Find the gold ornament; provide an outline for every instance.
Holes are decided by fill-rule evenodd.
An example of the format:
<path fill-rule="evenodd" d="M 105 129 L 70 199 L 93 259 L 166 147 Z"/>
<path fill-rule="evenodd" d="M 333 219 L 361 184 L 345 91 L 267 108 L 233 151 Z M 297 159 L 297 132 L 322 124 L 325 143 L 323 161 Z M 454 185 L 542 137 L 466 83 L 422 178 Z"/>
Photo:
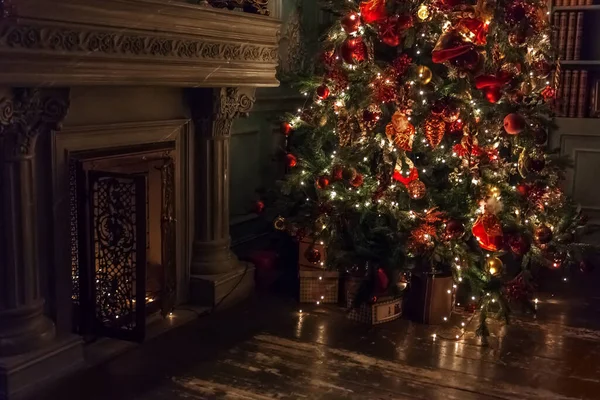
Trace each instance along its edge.
<path fill-rule="evenodd" d="M 285 226 L 285 218 L 281 217 L 283 216 L 278 216 L 274 221 L 273 225 L 275 229 L 280 231 L 284 231 L 286 227 Z"/>
<path fill-rule="evenodd" d="M 429 83 L 432 79 L 433 74 L 431 70 L 426 66 L 421 65 L 417 67 L 417 71 L 420 83 L 425 85 Z"/>
<path fill-rule="evenodd" d="M 432 148 L 433 150 L 437 147 L 443 138 L 445 133 L 446 125 L 443 118 L 432 115 L 425 120 L 424 127 L 425 135 L 427 140 Z"/>
<path fill-rule="evenodd" d="M 392 116 L 392 120 L 386 127 L 386 134 L 388 138 L 396 147 L 405 151 L 412 151 L 412 147 L 415 133 L 415 128 L 409 121 L 406 115 L 396 110 L 396 113 Z"/>
<path fill-rule="evenodd" d="M 421 199 L 425 196 L 426 192 L 426 188 L 425 184 L 421 181 L 417 179 L 409 183 L 407 187 L 408 191 L 410 197 L 414 199 Z"/>
<path fill-rule="evenodd" d="M 501 274 L 503 270 L 503 264 L 501 260 L 499 258 L 495 257 L 489 257 L 486 262 L 486 265 L 488 270 L 490 274 L 495 276 Z"/>
<path fill-rule="evenodd" d="M 428 19 L 430 14 L 429 11 L 428 7 L 424 4 L 422 4 L 419 8 L 417 12 L 417 15 L 420 20 L 424 21 Z"/>

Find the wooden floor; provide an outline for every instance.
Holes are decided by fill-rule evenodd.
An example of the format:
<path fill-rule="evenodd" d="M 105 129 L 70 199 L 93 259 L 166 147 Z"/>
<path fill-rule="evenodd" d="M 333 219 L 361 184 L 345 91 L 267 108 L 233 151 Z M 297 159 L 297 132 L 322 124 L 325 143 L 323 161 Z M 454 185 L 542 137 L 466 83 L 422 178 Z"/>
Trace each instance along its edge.
<path fill-rule="evenodd" d="M 570 399 L 600 399 L 600 291 L 597 278 L 579 277 L 570 292 L 550 286 L 547 294 L 540 297 L 537 317 L 523 315 L 507 326 L 495 326 L 488 346 L 483 346 L 472 332 L 474 326 L 469 326 L 467 334 L 460 340 L 446 340 L 441 337 L 454 338 L 458 330 L 452 326 L 468 321 L 468 315 L 455 315 L 452 322 L 443 327 L 425 326 L 402 320 L 372 328 L 352 323 L 335 307 L 299 311 L 295 303 L 271 297 L 259 298 L 241 308 L 202 318 L 145 344 L 101 366 L 88 370 L 48 391 L 36 400 L 110 400 L 277 399 L 424 399 L 428 400 L 515 399 L 565 400 Z"/>

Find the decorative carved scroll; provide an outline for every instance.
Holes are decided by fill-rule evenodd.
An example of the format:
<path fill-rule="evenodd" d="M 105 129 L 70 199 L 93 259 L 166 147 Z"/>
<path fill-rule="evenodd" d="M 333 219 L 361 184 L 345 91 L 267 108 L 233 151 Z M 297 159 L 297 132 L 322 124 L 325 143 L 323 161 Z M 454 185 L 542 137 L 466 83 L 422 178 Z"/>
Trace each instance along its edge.
<path fill-rule="evenodd" d="M 98 30 L 70 29 L 9 24 L 0 25 L 0 47 L 5 47 L 32 50 L 45 50 L 66 52 L 71 53 L 116 55 L 127 56 L 147 56 L 188 59 L 193 58 L 212 60 L 235 60 L 269 62 L 274 62 L 277 58 L 277 48 L 273 46 L 259 46 L 255 45 L 211 42 L 195 40 L 177 39 L 155 36 Z"/>
<path fill-rule="evenodd" d="M 229 88 L 209 89 L 201 88 L 199 89 L 190 89 L 188 93 L 192 115 L 196 126 L 200 128 L 203 136 L 208 137 L 229 137 L 231 133 L 231 127 L 234 119 L 240 116 L 247 116 L 254 103 L 255 99 L 237 88 Z"/>
<path fill-rule="evenodd" d="M 219 8 L 227 8 L 229 9 L 242 8 L 244 12 L 259 14 L 269 16 L 268 4 L 269 0 L 208 0 L 208 2 L 211 6 Z"/>
<path fill-rule="evenodd" d="M 40 134 L 49 133 L 54 130 L 58 130 L 62 121 L 66 116 L 69 106 L 68 89 L 58 89 L 48 90 L 28 88 L 13 88 L 9 94 L 0 98 L 0 134 L 4 139 L 5 156 L 11 158 L 15 157 L 30 156 L 35 155 L 35 143 Z"/>

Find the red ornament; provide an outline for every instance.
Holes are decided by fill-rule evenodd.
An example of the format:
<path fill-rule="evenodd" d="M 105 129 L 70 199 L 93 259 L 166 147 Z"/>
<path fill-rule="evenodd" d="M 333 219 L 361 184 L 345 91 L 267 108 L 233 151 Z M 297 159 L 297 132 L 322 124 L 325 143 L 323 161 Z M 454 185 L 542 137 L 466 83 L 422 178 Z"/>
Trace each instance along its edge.
<path fill-rule="evenodd" d="M 397 47 L 400 43 L 400 32 L 398 28 L 398 16 L 393 16 L 381 22 L 379 26 L 379 36 L 382 41 L 389 46 L 393 47 Z"/>
<path fill-rule="evenodd" d="M 409 67 L 412 62 L 412 58 L 405 54 L 402 54 L 402 55 L 396 58 L 392 63 L 392 67 L 394 72 L 397 76 L 401 76 L 405 74 Z"/>
<path fill-rule="evenodd" d="M 537 157 L 531 158 L 528 161 L 528 167 L 535 172 L 540 172 L 544 169 L 545 165 L 545 159 L 542 155 Z"/>
<path fill-rule="evenodd" d="M 254 213 L 258 214 L 262 213 L 265 207 L 265 205 L 263 201 L 259 200 L 254 204 Z"/>
<path fill-rule="evenodd" d="M 539 60 L 541 61 L 536 61 L 533 65 L 533 67 L 537 74 L 538 78 L 543 79 L 547 78 L 550 75 L 554 68 L 554 66 L 550 63 L 544 60 Z"/>
<path fill-rule="evenodd" d="M 547 86 L 542 90 L 541 95 L 546 101 L 553 99 L 556 95 L 556 90 L 552 87 L 551 86 Z"/>
<path fill-rule="evenodd" d="M 361 25 L 361 21 L 359 15 L 353 12 L 352 12 L 343 17 L 341 21 L 341 25 L 343 29 L 347 34 L 351 34 L 356 33 L 359 29 Z"/>
<path fill-rule="evenodd" d="M 497 216 L 491 213 L 487 212 L 478 218 L 472 228 L 472 232 L 482 249 L 489 251 L 498 251 L 503 245 L 503 234 L 500 222 Z"/>
<path fill-rule="evenodd" d="M 370 24 L 374 22 L 380 21 L 387 17 L 386 13 L 385 0 L 368 0 L 360 3 L 359 7 L 362 19 L 365 23 Z"/>
<path fill-rule="evenodd" d="M 525 237 L 520 234 L 511 235 L 508 239 L 508 244 L 512 252 L 516 255 L 521 257 L 522 256 L 529 252 L 531 246 Z"/>
<path fill-rule="evenodd" d="M 584 260 L 581 260 L 579 264 L 579 268 L 582 273 L 589 273 L 593 271 L 594 269 L 594 265 Z"/>
<path fill-rule="evenodd" d="M 313 264 L 318 264 L 321 260 L 321 254 L 320 250 L 312 246 L 308 247 L 304 254 L 306 260 Z"/>
<path fill-rule="evenodd" d="M 295 167 L 297 164 L 297 157 L 292 154 L 288 153 L 286 156 L 286 158 L 287 166 L 291 168 Z"/>
<path fill-rule="evenodd" d="M 292 131 L 292 127 L 290 123 L 286 122 L 282 122 L 281 127 L 281 131 L 285 136 L 289 136 L 289 135 Z"/>
<path fill-rule="evenodd" d="M 330 94 L 330 89 L 326 86 L 328 85 L 322 84 L 324 85 L 319 86 L 316 91 L 317 96 L 320 100 L 324 100 L 328 98 Z"/>
<path fill-rule="evenodd" d="M 446 224 L 445 232 L 448 239 L 458 239 L 462 237 L 464 235 L 465 231 L 464 225 L 458 220 L 454 219 L 450 219 Z"/>
<path fill-rule="evenodd" d="M 357 177 L 358 173 L 356 169 L 352 167 L 347 168 L 343 169 L 342 175 L 343 179 L 344 179 L 351 182 L 352 181 Z"/>
<path fill-rule="evenodd" d="M 517 186 L 517 191 L 523 196 L 524 196 L 528 195 L 529 191 L 529 189 L 528 185 L 524 184 L 521 184 Z"/>
<path fill-rule="evenodd" d="M 366 45 L 361 37 L 354 38 L 348 38 L 342 45 L 340 49 L 342 59 L 347 63 L 354 65 L 366 60 L 368 55 L 368 53 Z"/>
<path fill-rule="evenodd" d="M 540 128 L 535 131 L 533 135 L 535 145 L 542 146 L 546 144 L 548 139 L 548 134 L 545 129 Z"/>
<path fill-rule="evenodd" d="M 351 185 L 355 187 L 360 187 L 363 183 L 364 182 L 364 178 L 362 174 L 357 174 L 355 178 L 350 181 Z"/>
<path fill-rule="evenodd" d="M 487 88 L 483 89 L 485 96 L 488 101 L 489 102 L 493 104 L 497 103 L 501 98 L 502 96 L 502 92 L 500 88 L 498 87 L 489 87 L 491 88 Z"/>
<path fill-rule="evenodd" d="M 389 284 L 389 279 L 387 275 L 383 269 L 379 268 L 377 272 L 377 279 L 376 284 L 375 293 L 380 295 L 385 293 L 387 291 Z"/>
<path fill-rule="evenodd" d="M 504 124 L 504 128 L 507 133 L 511 135 L 516 135 L 520 133 L 524 130 L 526 126 L 526 122 L 524 117 L 519 114 L 511 113 L 506 116 L 503 123 Z"/>
<path fill-rule="evenodd" d="M 343 178 L 343 172 L 344 170 L 342 166 L 341 166 L 338 165 L 333 167 L 332 178 L 335 180 L 342 180 Z"/>
<path fill-rule="evenodd" d="M 318 178 L 316 183 L 318 188 L 321 189 L 323 189 L 329 186 L 330 182 L 328 177 L 324 176 L 322 176 Z"/>

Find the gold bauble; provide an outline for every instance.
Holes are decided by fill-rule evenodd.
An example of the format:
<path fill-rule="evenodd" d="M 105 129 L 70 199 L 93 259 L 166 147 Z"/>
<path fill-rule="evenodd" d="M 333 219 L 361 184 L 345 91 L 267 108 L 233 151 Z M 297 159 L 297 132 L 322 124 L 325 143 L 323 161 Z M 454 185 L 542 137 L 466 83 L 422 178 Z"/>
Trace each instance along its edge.
<path fill-rule="evenodd" d="M 429 83 L 432 79 L 433 74 L 431 70 L 426 66 L 421 65 L 417 67 L 418 78 L 419 78 L 420 83 L 425 85 Z"/>
<path fill-rule="evenodd" d="M 285 218 L 281 217 L 283 216 L 278 216 L 274 221 L 273 225 L 276 230 L 283 231 L 286 229 L 286 223 Z"/>
<path fill-rule="evenodd" d="M 501 260 L 499 258 L 495 257 L 489 257 L 486 262 L 486 265 L 488 270 L 491 275 L 499 275 L 502 273 L 503 269 L 503 264 Z"/>
<path fill-rule="evenodd" d="M 428 7 L 424 4 L 422 4 L 419 8 L 417 12 L 417 15 L 420 20 L 424 21 L 428 19 L 430 15 Z"/>
<path fill-rule="evenodd" d="M 409 183 L 407 187 L 409 195 L 412 199 L 421 199 L 425 196 L 426 192 L 426 188 L 425 184 L 421 181 L 417 179 Z"/>

